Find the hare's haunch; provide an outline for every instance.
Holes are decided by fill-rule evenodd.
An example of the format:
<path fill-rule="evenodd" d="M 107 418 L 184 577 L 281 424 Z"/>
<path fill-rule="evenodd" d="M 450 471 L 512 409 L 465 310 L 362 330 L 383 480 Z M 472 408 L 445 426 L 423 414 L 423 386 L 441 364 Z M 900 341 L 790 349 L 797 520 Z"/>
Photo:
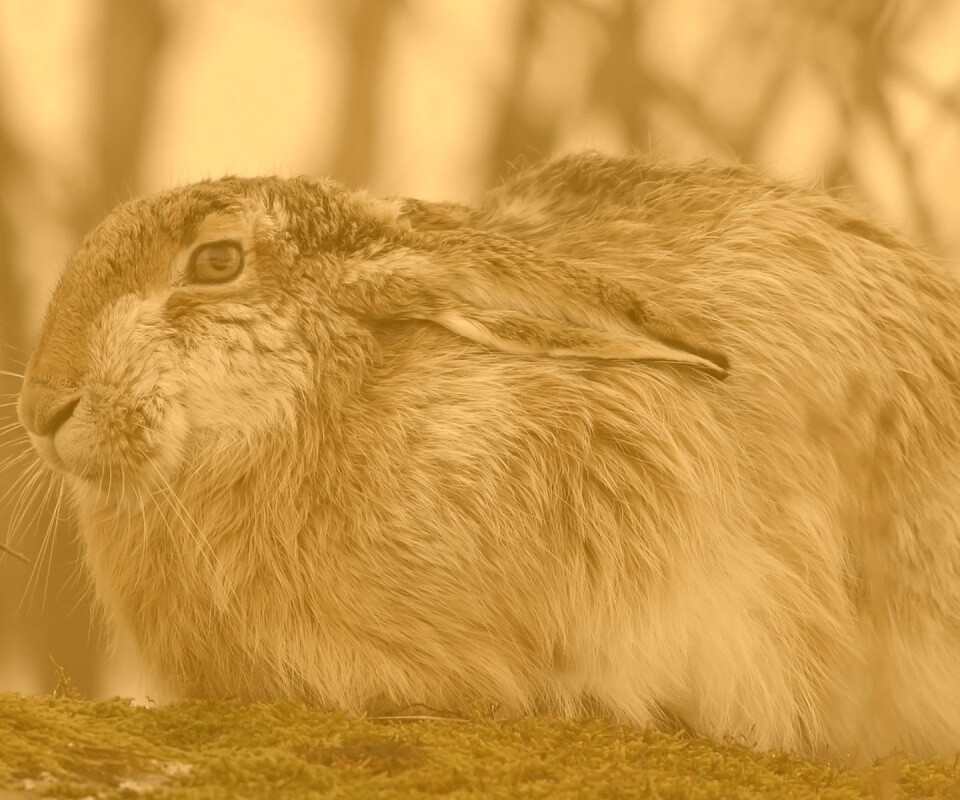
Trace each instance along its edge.
<path fill-rule="evenodd" d="M 475 206 L 377 199 L 324 180 L 226 177 L 122 205 L 86 238 L 61 278 L 28 368 L 20 403 L 21 418 L 44 459 L 65 478 L 80 515 L 87 560 L 104 606 L 173 694 L 298 699 L 360 712 L 385 703 L 455 708 L 497 704 L 502 712 L 572 714 L 597 710 L 640 724 L 679 720 L 696 733 L 816 754 L 831 752 L 954 754 L 960 742 L 960 284 L 911 245 L 826 196 L 764 180 L 745 167 L 671 166 L 587 153 L 541 163 L 514 175 Z"/>

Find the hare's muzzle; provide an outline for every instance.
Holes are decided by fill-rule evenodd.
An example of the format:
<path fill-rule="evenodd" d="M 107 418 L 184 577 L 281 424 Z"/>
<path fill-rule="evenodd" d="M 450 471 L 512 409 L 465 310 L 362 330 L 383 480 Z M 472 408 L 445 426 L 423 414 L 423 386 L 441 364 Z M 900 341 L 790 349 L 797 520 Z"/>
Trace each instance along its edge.
<path fill-rule="evenodd" d="M 75 391 L 39 383 L 28 378 L 24 383 L 20 393 L 18 411 L 21 423 L 30 435 L 34 445 L 43 458 L 52 466 L 63 469 L 63 462 L 56 450 L 54 441 L 57 433 L 70 419 L 80 401 L 80 395 Z"/>
<path fill-rule="evenodd" d="M 40 437 L 54 436 L 59 429 L 72 415 L 80 400 L 79 394 L 49 387 L 27 380 L 21 390 L 19 402 L 19 415 L 22 423 L 28 432 Z"/>

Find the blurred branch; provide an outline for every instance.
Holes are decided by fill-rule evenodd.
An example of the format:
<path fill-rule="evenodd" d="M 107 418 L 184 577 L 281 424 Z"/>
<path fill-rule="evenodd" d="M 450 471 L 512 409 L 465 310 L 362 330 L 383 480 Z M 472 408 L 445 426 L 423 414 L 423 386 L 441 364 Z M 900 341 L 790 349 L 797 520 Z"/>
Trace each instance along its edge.
<path fill-rule="evenodd" d="M 785 60 L 777 65 L 773 76 L 767 83 L 760 98 L 753 116 L 747 123 L 736 139 L 731 139 L 734 143 L 734 148 L 739 155 L 747 161 L 751 161 L 755 158 L 756 150 L 762 135 L 769 122 L 771 117 L 783 95 L 783 90 L 787 80 L 793 72 L 793 64 Z"/>
<path fill-rule="evenodd" d="M 919 234 L 928 244 L 934 243 L 936 239 L 936 232 L 931 211 L 919 179 L 915 153 L 905 140 L 899 128 L 889 100 L 879 86 L 875 86 L 871 108 L 890 144 L 899 166 L 905 189 L 912 205 Z"/>
<path fill-rule="evenodd" d="M 902 41 L 912 38 L 932 16 L 953 4 L 956 0 L 912 0 L 908 2 L 901 0 L 879 0 L 884 6 L 884 15 L 889 17 L 895 24 L 898 34 L 898 38 Z"/>
<path fill-rule="evenodd" d="M 931 104 L 943 112 L 960 120 L 960 83 L 956 84 L 950 91 L 942 91 L 936 87 L 916 69 L 901 60 L 894 59 L 889 63 L 891 77 L 898 79 L 909 86 Z"/>
<path fill-rule="evenodd" d="M 355 3 L 343 6 L 346 23 L 348 48 L 345 87 L 345 101 L 341 116 L 340 134 L 329 169 L 323 170 L 351 186 L 363 186 L 369 182 L 375 171 L 377 135 L 380 130 L 380 101 L 383 91 L 389 31 L 394 21 L 404 9 L 405 0 L 371 0 L 365 3 Z"/>
<path fill-rule="evenodd" d="M 908 37 L 930 21 L 930 13 L 943 7 L 940 0 L 918 0 L 910 4 L 891 0 L 853 0 L 843 3 L 821 0 L 803 4 L 775 0 L 770 7 L 786 25 L 786 36 L 806 44 L 794 51 L 795 59 L 783 59 L 780 66 L 795 66 L 797 60 L 808 63 L 822 78 L 825 89 L 837 98 L 843 119 L 844 131 L 851 131 L 857 120 L 867 117 L 875 121 L 889 146 L 910 204 L 918 234 L 929 243 L 936 240 L 935 225 L 928 198 L 919 180 L 916 154 L 904 136 L 899 123 L 898 113 L 885 89 L 890 77 L 903 81 L 941 106 L 958 114 L 957 98 L 939 94 L 919 74 L 903 61 L 900 54 Z M 824 176 L 824 183 L 831 188 L 850 174 L 849 153 L 838 158 Z"/>
<path fill-rule="evenodd" d="M 884 83 L 888 75 L 895 74 L 902 63 L 898 53 L 903 41 L 904 13 L 910 10 L 908 5 L 895 4 L 887 0 L 873 0 L 869 3 L 861 5 L 860 10 L 872 5 L 881 4 L 876 15 L 862 14 L 852 22 L 848 21 L 848 30 L 857 43 L 854 79 L 856 90 L 856 101 L 864 113 L 873 117 L 888 142 L 899 169 L 904 188 L 912 208 L 918 233 L 928 244 L 936 240 L 935 226 L 927 198 L 920 183 L 915 153 L 902 134 L 896 112 L 885 90 Z M 922 0 L 912 10 L 923 13 L 936 5 Z M 918 24 L 915 16 L 913 24 Z"/>
<path fill-rule="evenodd" d="M 639 50 L 642 28 L 645 23 L 644 6 L 632 0 L 621 0 L 621 4 L 606 12 L 591 8 L 588 14 L 600 23 L 609 46 L 599 62 L 592 81 L 592 99 L 602 107 L 609 109 L 619 119 L 628 140 L 633 147 L 644 148 L 648 146 L 649 109 L 657 104 L 670 109 L 702 137 L 714 145 L 729 148 L 734 137 L 719 118 L 708 112 L 698 94 L 653 68 Z M 574 3 L 579 8 L 584 9 L 584 3 Z"/>
<path fill-rule="evenodd" d="M 726 148 L 735 148 L 738 137 L 719 118 L 707 111 L 697 94 L 671 79 L 658 75 L 647 69 L 641 78 L 650 96 L 675 112 L 702 137 L 713 144 Z"/>
<path fill-rule="evenodd" d="M 507 167 L 527 158 L 532 159 L 549 154 L 553 150 L 558 134 L 558 120 L 556 115 L 538 108 L 536 112 L 530 111 L 530 104 L 527 100 L 527 84 L 544 23 L 544 0 L 524 0 L 519 6 L 517 31 L 511 49 L 512 64 L 508 78 L 503 88 L 499 105 L 493 112 L 495 132 L 486 169 L 488 185 L 494 183 Z"/>

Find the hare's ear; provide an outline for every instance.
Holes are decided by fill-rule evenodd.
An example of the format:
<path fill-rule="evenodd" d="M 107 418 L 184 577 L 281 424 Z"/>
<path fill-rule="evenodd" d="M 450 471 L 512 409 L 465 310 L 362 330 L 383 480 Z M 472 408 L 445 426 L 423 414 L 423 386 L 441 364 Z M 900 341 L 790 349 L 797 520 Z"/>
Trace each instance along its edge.
<path fill-rule="evenodd" d="M 535 260 L 529 259 L 515 271 L 507 261 L 496 261 L 497 274 L 490 276 L 464 260 L 459 268 L 440 265 L 424 257 L 399 260 L 355 262 L 340 276 L 336 300 L 340 308 L 360 318 L 376 320 L 418 319 L 436 323 L 466 338 L 503 352 L 546 357 L 661 362 L 688 365 L 721 379 L 726 377 L 730 366 L 725 356 L 678 328 L 623 287 L 603 282 L 595 273 L 576 272 L 573 264 L 565 264 L 567 275 L 556 271 L 537 276 Z"/>
<path fill-rule="evenodd" d="M 421 314 L 417 317 L 432 321 L 466 338 L 506 353 L 562 358 L 612 360 L 626 360 L 682 364 L 702 370 L 719 379 L 727 377 L 729 367 L 726 357 L 712 353 L 712 358 L 656 339 L 642 332 L 611 332 L 533 316 L 512 310 L 485 310 L 463 307 L 454 307 L 427 314 Z"/>

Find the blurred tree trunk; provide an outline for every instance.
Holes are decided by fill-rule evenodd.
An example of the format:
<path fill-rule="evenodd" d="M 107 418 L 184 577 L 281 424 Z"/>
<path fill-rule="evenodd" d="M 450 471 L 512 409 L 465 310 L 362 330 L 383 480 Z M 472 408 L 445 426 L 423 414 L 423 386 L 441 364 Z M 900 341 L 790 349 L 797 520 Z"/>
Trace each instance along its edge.
<path fill-rule="evenodd" d="M 78 242 L 114 205 L 133 196 L 138 191 L 144 133 L 150 122 L 163 45 L 166 35 L 166 21 L 160 0 L 104 0 L 99 32 L 98 59 L 91 78 L 96 82 L 93 115 L 95 184 L 85 191 L 79 190 L 68 221 Z M 44 677 L 43 688 L 52 689 L 56 683 L 49 658 L 56 659 L 81 693 L 97 694 L 102 679 L 98 671 L 106 653 L 97 626 L 89 623 L 91 612 L 89 581 L 79 564 L 80 556 L 75 527 L 67 514 L 53 541 L 52 552 L 43 559 L 50 559 L 49 584 L 45 573 L 39 587 L 50 586 L 35 619 L 31 617 L 27 647 L 36 673 Z M 36 527 L 38 532 L 46 531 L 52 509 L 47 508 Z"/>
<path fill-rule="evenodd" d="M 105 0 L 100 37 L 100 58 L 93 77 L 97 84 L 98 99 L 94 112 L 95 118 L 93 151 L 97 160 L 99 183 L 94 192 L 79 200 L 75 221 L 78 239 L 90 230 L 117 204 L 136 195 L 139 189 L 144 135 L 151 122 L 162 53 L 168 33 L 168 21 L 161 0 Z"/>
<path fill-rule="evenodd" d="M 0 432 L 12 427 L 16 420 L 16 409 L 13 404 L 20 382 L 16 374 L 23 372 L 24 328 L 22 314 L 24 293 L 14 266 L 15 234 L 8 207 L 0 203 Z M 9 664 L 17 632 L 12 613 L 20 596 L 16 589 L 22 586 L 30 568 L 0 551 L 0 659 Z M 0 434 L 0 497 L 5 497 L 0 504 L 0 541 L 10 543 L 14 511 L 12 487 L 22 468 L 16 464 L 6 465 L 20 453 L 24 445 L 15 443 L 22 432 L 14 427 L 9 432 Z M 10 139 L 2 104 L 0 104 L 0 196 L 6 195 L 10 178 L 23 170 L 22 155 Z"/>
<path fill-rule="evenodd" d="M 528 95 L 529 76 L 536 57 L 536 49 L 545 25 L 545 0 L 525 0 L 520 6 L 517 32 L 511 46 L 511 69 L 499 103 L 493 112 L 496 121 L 493 128 L 496 132 L 491 145 L 486 167 L 486 185 L 492 185 L 503 175 L 508 166 L 522 159 L 534 160 L 552 153 L 558 134 L 558 118 L 540 111 L 531 111 Z"/>
<path fill-rule="evenodd" d="M 384 72 L 388 50 L 387 45 L 390 28 L 403 9 L 406 0 L 371 0 L 363 3 L 344 4 L 342 8 L 347 46 L 345 93 L 339 136 L 330 165 L 324 172 L 342 181 L 348 186 L 359 187 L 368 184 L 375 171 L 376 163 L 377 134 L 382 128 L 380 118 L 380 101 L 383 92 Z"/>
<path fill-rule="evenodd" d="M 643 149 L 648 146 L 649 130 L 648 112 L 653 88 L 648 71 L 638 47 L 644 14 L 636 0 L 621 0 L 620 4 L 604 17 L 604 25 L 608 49 L 601 59 L 594 77 L 593 90 L 593 100 L 619 121 L 629 146 Z"/>

